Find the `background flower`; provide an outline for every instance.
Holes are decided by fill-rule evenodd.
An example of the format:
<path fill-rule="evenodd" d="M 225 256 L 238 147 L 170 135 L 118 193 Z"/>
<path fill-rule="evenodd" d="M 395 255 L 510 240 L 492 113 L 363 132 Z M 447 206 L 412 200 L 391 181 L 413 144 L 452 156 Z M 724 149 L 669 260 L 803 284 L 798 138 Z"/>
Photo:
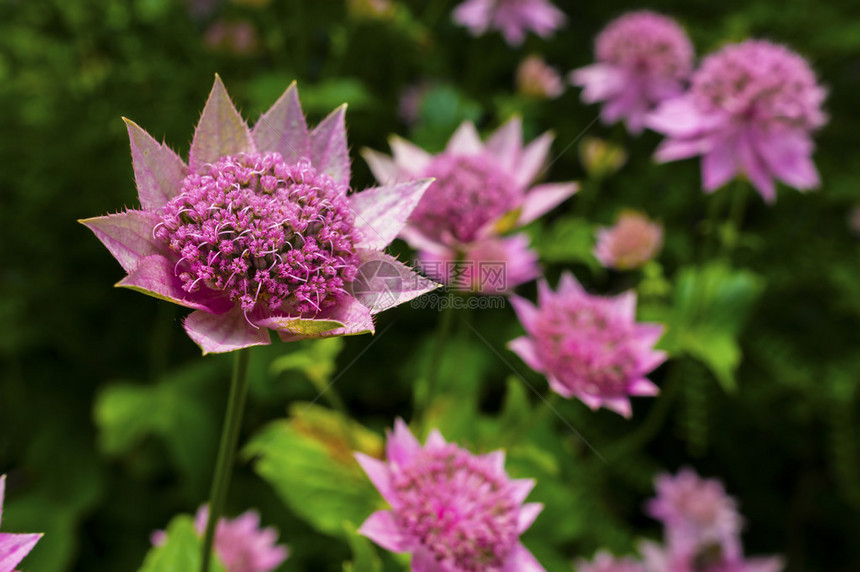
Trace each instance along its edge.
<path fill-rule="evenodd" d="M 621 211 L 613 227 L 600 227 L 597 232 L 597 243 L 593 254 L 604 267 L 622 270 L 627 270 L 640 267 L 657 256 L 663 244 L 663 230 L 661 225 L 653 222 L 645 215 L 634 211 Z"/>
<path fill-rule="evenodd" d="M 538 273 L 534 257 L 524 252 L 522 239 L 502 243 L 497 239 L 501 233 L 527 224 L 550 210 L 577 191 L 576 183 L 546 183 L 530 187 L 546 163 L 552 139 L 548 133 L 523 146 L 521 118 L 514 117 L 496 130 L 484 144 L 472 122 L 464 122 L 450 139 L 444 151 L 435 156 L 396 136 L 389 139 L 394 157 L 388 157 L 371 150 L 365 150 L 364 155 L 377 180 L 384 184 L 421 177 L 434 177 L 434 181 L 399 235 L 417 249 L 422 262 L 471 259 L 470 254 L 492 251 L 506 257 L 498 260 L 513 269 L 506 282 L 508 288 L 513 288 L 521 280 L 533 278 Z M 491 241 L 494 245 L 483 245 L 483 241 Z"/>
<path fill-rule="evenodd" d="M 642 131 L 647 113 L 659 103 L 681 93 L 693 66 L 694 50 L 685 32 L 674 19 L 648 11 L 629 12 L 611 22 L 596 39 L 595 48 L 597 63 L 572 71 L 570 81 L 575 85 L 583 87 L 582 100 L 586 103 L 604 102 L 601 112 L 603 123 L 611 124 L 623 119 L 630 133 L 638 134 Z"/>
<path fill-rule="evenodd" d="M 256 511 L 250 510 L 233 519 L 219 518 L 215 533 L 213 549 L 226 572 L 270 572 L 276 569 L 287 559 L 289 552 L 286 546 L 277 545 L 277 531 L 272 527 L 260 528 L 260 517 Z M 198 535 L 202 537 L 205 533 L 209 513 L 208 506 L 204 505 L 199 508 L 195 516 L 194 527 Z M 159 547 L 166 541 L 165 531 L 157 531 L 151 535 L 152 544 Z"/>
<path fill-rule="evenodd" d="M 563 13 L 548 0 L 467 0 L 455 8 L 453 15 L 455 21 L 462 26 L 467 27 L 472 34 L 477 36 L 482 35 L 492 28 L 500 31 L 509 45 L 518 45 L 522 43 L 527 32 L 532 31 L 542 37 L 550 36 L 563 25 L 566 19 Z"/>
<path fill-rule="evenodd" d="M 649 127 L 668 136 L 655 153 L 658 161 L 670 161 L 702 155 L 702 185 L 710 193 L 740 174 L 744 174 L 767 202 L 773 202 L 776 197 L 773 179 L 778 179 L 799 190 L 807 190 L 819 186 L 819 177 L 811 157 L 814 146 L 810 134 L 827 122 L 821 107 L 827 93 L 818 83 L 812 70 L 803 58 L 786 48 L 766 41 L 751 40 L 727 46 L 706 58 L 693 77 L 689 92 L 678 98 L 666 102 L 647 119 Z"/>
<path fill-rule="evenodd" d="M 529 527 L 543 508 L 541 504 L 523 502 L 535 484 L 531 479 L 510 479 L 504 470 L 505 454 L 501 451 L 477 455 L 446 441 L 437 430 L 432 430 L 423 448 L 401 419 L 397 419 L 393 433 L 389 433 L 386 445 L 386 463 L 358 452 L 354 455 L 391 509 L 374 512 L 362 525 L 358 531 L 389 551 L 412 553 L 412 571 L 417 572 L 543 572 L 543 568 L 519 541 L 519 535 Z"/>
<path fill-rule="evenodd" d="M 631 417 L 632 411 L 628 395 L 656 395 L 659 389 L 644 376 L 666 359 L 666 353 L 652 349 L 663 333 L 663 326 L 658 324 L 639 324 L 635 322 L 636 295 L 631 291 L 613 298 L 588 295 L 570 273 L 564 273 L 555 293 L 544 281 L 539 282 L 538 306 L 518 297 L 512 297 L 513 307 L 527 334 L 510 342 L 509 347 L 532 369 L 546 375 L 550 388 L 566 398 L 576 397 L 593 409 L 606 407 L 626 417 Z"/>
<path fill-rule="evenodd" d="M 516 74 L 516 83 L 518 91 L 524 95 L 532 97 L 553 99 L 559 97 L 564 91 L 564 83 L 557 70 L 549 65 L 539 56 L 531 55 L 520 62 Z"/>
<path fill-rule="evenodd" d="M 435 288 L 392 257 L 380 252 L 393 239 L 428 186 L 429 180 L 376 188 L 348 197 L 349 165 L 343 107 L 333 112 L 311 132 L 306 126 L 295 86 L 291 86 L 250 131 L 233 105 L 217 76 L 194 136 L 188 165 L 131 121 L 127 121 L 137 186 L 143 209 L 83 220 L 130 274 L 117 284 L 196 310 L 183 322 L 187 333 L 207 354 L 269 343 L 269 328 L 288 341 L 311 336 L 348 335 L 374 331 L 372 315 Z M 401 276 L 401 289 L 388 305 L 366 308 L 349 290 L 362 264 L 385 264 Z M 365 290 L 385 286 L 372 282 L 361 284 Z"/>

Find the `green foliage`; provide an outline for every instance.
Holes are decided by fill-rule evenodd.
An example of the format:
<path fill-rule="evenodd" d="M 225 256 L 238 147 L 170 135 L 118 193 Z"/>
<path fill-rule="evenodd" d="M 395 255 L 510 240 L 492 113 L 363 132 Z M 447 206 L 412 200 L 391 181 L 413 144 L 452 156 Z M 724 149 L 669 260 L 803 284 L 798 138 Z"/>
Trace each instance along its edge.
<path fill-rule="evenodd" d="M 641 314 L 644 319 L 665 323 L 667 330 L 660 345 L 673 355 L 687 354 L 699 360 L 709 368 L 726 391 L 736 390 L 735 371 L 740 363 L 741 355 L 738 337 L 755 301 L 763 290 L 763 281 L 751 272 L 744 270 L 734 270 L 720 263 L 712 263 L 702 268 L 688 267 L 679 271 L 675 286 L 672 307 L 647 307 Z"/>
<path fill-rule="evenodd" d="M 201 563 L 202 541 L 195 531 L 193 518 L 185 514 L 176 517 L 171 521 L 166 530 L 166 537 L 162 545 L 152 548 L 147 555 L 139 572 L 187 572 L 200 569 Z M 210 571 L 215 572 L 225 572 L 216 555 L 210 563 Z"/>
<path fill-rule="evenodd" d="M 273 422 L 261 430 L 246 446 L 243 455 L 253 461 L 256 472 L 272 486 L 284 502 L 296 513 L 321 532 L 332 535 L 343 535 L 343 521 L 362 522 L 380 502 L 378 495 L 351 453 L 355 450 L 381 456 L 382 442 L 376 435 L 352 421 L 316 405 L 296 403 L 291 409 L 291 418 Z"/>
<path fill-rule="evenodd" d="M 382 563 L 372 543 L 365 537 L 357 533 L 354 526 L 350 523 L 344 523 L 344 533 L 353 553 L 353 557 L 352 561 L 344 563 L 343 568 L 343 572 L 382 572 L 383 568 Z"/>

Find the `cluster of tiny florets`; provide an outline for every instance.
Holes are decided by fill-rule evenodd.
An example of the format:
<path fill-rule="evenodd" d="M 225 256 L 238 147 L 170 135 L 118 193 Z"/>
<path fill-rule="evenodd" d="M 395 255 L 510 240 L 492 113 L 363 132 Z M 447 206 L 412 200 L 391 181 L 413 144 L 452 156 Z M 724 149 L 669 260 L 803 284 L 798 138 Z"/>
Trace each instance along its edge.
<path fill-rule="evenodd" d="M 187 292 L 195 292 L 202 286 L 226 293 L 230 300 L 239 302 L 246 314 L 260 304 L 272 311 L 283 308 L 299 312 L 317 312 L 334 304 L 346 294 L 345 286 L 355 278 L 357 266 L 355 249 L 356 233 L 346 197 L 347 189 L 313 168 L 307 160 L 288 165 L 278 153 L 252 154 L 226 156 L 183 179 L 180 193 L 159 211 L 160 221 L 154 230 L 154 236 L 165 243 L 178 257 L 175 272 Z"/>
<path fill-rule="evenodd" d="M 517 520 L 519 505 L 514 497 L 510 481 L 485 460 L 474 456 L 452 443 L 440 448 L 423 450 L 400 472 L 394 474 L 393 484 L 399 499 L 395 512 L 400 525 L 418 539 L 439 561 L 462 571 L 475 572 L 494 570 L 501 566 L 516 544 L 518 539 Z"/>
<path fill-rule="evenodd" d="M 694 52 L 693 47 L 686 34 L 679 24 L 671 18 L 647 11 L 627 13 L 609 24 L 596 40 L 596 57 L 600 61 L 669 80 L 682 79 L 692 71 Z"/>
<path fill-rule="evenodd" d="M 802 57 L 786 48 L 766 41 L 750 40 L 745 42 L 728 46 L 706 58 L 692 80 L 692 94 L 699 105 L 708 110 L 726 112 L 740 119 L 755 121 L 763 125 L 775 122 L 811 130 L 822 126 L 827 120 L 821 108 L 827 91 L 818 85 L 813 71 Z"/>
<path fill-rule="evenodd" d="M 623 319 L 612 311 L 613 300 L 582 294 L 551 298 L 546 304 L 542 303 L 536 320 L 534 335 L 538 353 L 550 372 L 564 385 L 574 392 L 608 397 L 628 395 L 627 386 L 636 373 L 637 353 L 632 341 L 634 337 L 633 323 Z"/>
<path fill-rule="evenodd" d="M 495 160 L 485 154 L 468 155 L 443 153 L 434 158 L 422 175 L 436 179 L 412 215 L 411 222 L 427 236 L 433 238 L 452 238 L 462 243 L 473 241 L 484 225 L 498 218 L 515 207 L 519 190 L 506 172 L 497 165 Z"/>

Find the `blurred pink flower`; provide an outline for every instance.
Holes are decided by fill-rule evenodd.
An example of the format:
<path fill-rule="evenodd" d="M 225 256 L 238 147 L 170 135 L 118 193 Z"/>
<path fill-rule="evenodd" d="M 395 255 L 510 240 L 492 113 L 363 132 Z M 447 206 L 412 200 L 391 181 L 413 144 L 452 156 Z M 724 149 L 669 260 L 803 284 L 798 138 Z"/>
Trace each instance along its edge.
<path fill-rule="evenodd" d="M 44 534 L 38 533 L 15 534 L 11 533 L 0 533 L 0 572 L 12 572 L 17 564 L 21 562 L 31 551 Z M 2 520 L 2 511 L 4 499 L 6 475 L 0 476 L 0 520 Z"/>
<path fill-rule="evenodd" d="M 773 202 L 776 196 L 773 178 L 778 179 L 799 190 L 807 190 L 819 186 L 819 177 L 811 157 L 814 146 L 810 133 L 827 123 L 822 107 L 827 92 L 817 82 L 813 71 L 802 57 L 782 46 L 759 40 L 750 40 L 739 44 L 728 45 L 718 52 L 707 57 L 693 77 L 690 92 L 661 104 L 646 121 L 649 127 L 668 136 L 656 152 L 657 161 L 664 162 L 702 155 L 702 182 L 707 193 L 714 191 L 740 174 L 744 174 L 767 202 Z"/>
<path fill-rule="evenodd" d="M 641 563 L 631 558 L 625 557 L 616 557 L 606 551 L 599 551 L 591 562 L 581 559 L 577 560 L 575 564 L 576 572 L 645 572 L 645 569 Z"/>
<path fill-rule="evenodd" d="M 508 257 L 497 261 L 510 266 L 512 273 L 506 279 L 507 288 L 514 288 L 520 281 L 533 278 L 539 271 L 532 255 L 522 247 L 522 239 L 499 242 L 499 235 L 529 223 L 553 208 L 577 191 L 576 183 L 548 183 L 530 187 L 546 162 L 553 136 L 547 133 L 523 147 L 521 118 L 515 117 L 499 128 L 483 144 L 472 122 L 464 122 L 451 138 L 443 152 L 435 156 L 402 139 L 393 136 L 390 142 L 394 157 L 389 157 L 371 150 L 364 150 L 364 156 L 377 179 L 384 184 L 420 177 L 434 177 L 434 181 L 399 235 L 418 250 L 422 261 L 462 260 L 470 253 L 493 251 Z M 492 245 L 480 246 L 485 241 L 493 241 Z"/>
<path fill-rule="evenodd" d="M 516 74 L 516 81 L 518 92 L 531 97 L 553 99 L 559 97 L 564 91 L 564 83 L 557 70 L 549 65 L 539 56 L 531 55 L 520 62 Z"/>
<path fill-rule="evenodd" d="M 608 125 L 624 119 L 630 132 L 636 134 L 642 131 L 647 113 L 662 101 L 680 94 L 693 67 L 694 50 L 684 30 L 674 19 L 648 11 L 629 12 L 613 21 L 601 32 L 596 41 L 596 63 L 573 71 L 569 80 L 575 85 L 583 87 L 582 100 L 587 103 L 605 102 L 601 112 L 602 121 Z"/>
<path fill-rule="evenodd" d="M 777 572 L 783 568 L 782 559 L 775 557 L 746 559 L 743 554 L 740 538 L 743 521 L 734 499 L 727 495 L 721 482 L 714 479 L 703 479 L 690 469 L 683 469 L 675 476 L 664 473 L 657 476 L 655 482 L 657 497 L 649 501 L 646 512 L 664 524 L 666 548 L 652 543 L 643 543 L 641 549 L 648 572 Z"/>
<path fill-rule="evenodd" d="M 597 233 L 597 243 L 593 254 L 604 267 L 622 270 L 638 268 L 656 257 L 662 247 L 663 241 L 663 229 L 660 224 L 652 222 L 646 215 L 633 211 L 622 211 L 612 227 L 601 227 Z"/>
<path fill-rule="evenodd" d="M 194 310 L 184 321 L 185 332 L 208 354 L 270 343 L 269 328 L 286 341 L 310 337 L 359 334 L 374 331 L 373 315 L 431 290 L 436 286 L 382 251 L 398 233 L 430 182 L 425 180 L 380 187 L 347 197 L 350 171 L 343 105 L 309 131 L 293 84 L 250 131 L 233 104 L 218 76 L 192 140 L 189 164 L 127 119 L 134 171 L 142 209 L 83 220 L 129 274 L 117 284 Z M 386 265 L 388 278 L 394 273 L 401 277 L 402 287 L 386 304 L 367 308 L 352 291 L 388 293 L 389 282 L 373 279 L 353 284 L 363 264 Z"/>
<path fill-rule="evenodd" d="M 698 539 L 716 541 L 739 534 L 743 523 L 734 499 L 727 495 L 721 482 L 714 479 L 701 479 L 692 469 L 683 469 L 675 476 L 664 473 L 658 475 L 655 480 L 657 497 L 648 502 L 647 511 L 649 515 L 662 522 L 667 528 L 667 536 L 692 536 Z"/>
<path fill-rule="evenodd" d="M 548 37 L 564 24 L 566 19 L 563 13 L 548 0 L 467 0 L 455 8 L 453 15 L 455 22 L 467 28 L 475 36 L 483 35 L 490 28 L 499 30 L 509 45 L 521 45 L 527 32 L 532 31 L 542 37 Z"/>
<path fill-rule="evenodd" d="M 260 529 L 260 515 L 256 511 L 250 510 L 232 520 L 220 517 L 216 529 L 213 548 L 226 572 L 271 572 L 287 559 L 289 551 L 285 545 L 276 545 L 278 535 L 275 529 L 270 527 Z M 205 533 L 209 513 L 208 506 L 204 505 L 198 511 L 195 517 L 195 531 L 202 537 Z M 165 531 L 156 531 L 151 536 L 151 543 L 156 546 L 162 545 L 167 539 Z"/>
<path fill-rule="evenodd" d="M 552 390 L 567 398 L 576 397 L 593 409 L 605 407 L 629 418 L 632 413 L 629 395 L 653 396 L 659 392 L 658 387 L 644 376 L 666 360 L 666 353 L 652 349 L 663 333 L 664 326 L 657 324 L 635 322 L 636 294 L 630 291 L 615 297 L 590 296 L 570 273 L 564 273 L 556 293 L 543 281 L 538 282 L 538 306 L 516 296 L 511 299 L 515 311 L 527 334 L 510 342 L 509 347 L 532 369 L 546 376 Z"/>
<path fill-rule="evenodd" d="M 235 21 L 219 19 L 208 28 L 205 34 L 205 44 L 209 49 L 227 52 L 240 56 L 252 55 L 259 48 L 259 42 L 256 30 L 251 22 L 247 20 L 239 20 Z"/>
<path fill-rule="evenodd" d="M 393 433 L 388 434 L 386 449 L 386 463 L 358 452 L 355 457 L 391 508 L 373 513 L 360 527 L 359 532 L 387 550 L 412 553 L 412 571 L 420 572 L 543 572 L 544 568 L 520 542 L 519 537 L 532 523 L 543 508 L 539 503 L 523 503 L 535 484 L 531 479 L 510 479 L 504 470 L 505 456 L 503 450 L 477 455 L 446 441 L 436 429 L 432 430 L 423 448 L 402 420 L 397 419 Z"/>

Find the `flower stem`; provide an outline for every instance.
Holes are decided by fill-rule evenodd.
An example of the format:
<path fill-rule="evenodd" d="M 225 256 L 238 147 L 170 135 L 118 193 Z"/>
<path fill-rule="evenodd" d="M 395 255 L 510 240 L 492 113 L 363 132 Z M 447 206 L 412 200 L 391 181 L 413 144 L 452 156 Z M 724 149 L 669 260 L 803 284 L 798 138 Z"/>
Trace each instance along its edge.
<path fill-rule="evenodd" d="M 456 310 L 449 308 L 440 310 L 440 318 L 437 325 L 437 330 L 434 350 L 431 359 L 426 380 L 426 390 L 424 402 L 420 414 L 426 414 L 429 409 L 432 402 L 441 368 L 441 364 L 445 346 L 448 337 L 450 333 L 453 315 Z"/>
<path fill-rule="evenodd" d="M 201 572 L 208 572 L 211 558 L 213 541 L 215 534 L 216 524 L 223 511 L 230 480 L 242 417 L 248 389 L 248 368 L 250 357 L 250 351 L 246 349 L 235 351 L 233 372 L 224 423 L 210 496 L 209 507 L 209 515 L 203 545 Z"/>

